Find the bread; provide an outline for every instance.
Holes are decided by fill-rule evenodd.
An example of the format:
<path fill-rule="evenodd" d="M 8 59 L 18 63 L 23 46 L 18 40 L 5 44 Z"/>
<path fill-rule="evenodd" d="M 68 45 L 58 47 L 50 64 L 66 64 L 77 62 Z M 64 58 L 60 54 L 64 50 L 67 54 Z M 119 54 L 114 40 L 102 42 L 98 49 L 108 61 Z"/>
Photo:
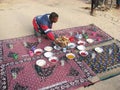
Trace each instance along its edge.
<path fill-rule="evenodd" d="M 55 43 L 62 47 L 63 47 L 67 46 L 70 41 L 68 40 L 70 39 L 64 36 L 59 36 L 61 37 L 56 38 Z"/>

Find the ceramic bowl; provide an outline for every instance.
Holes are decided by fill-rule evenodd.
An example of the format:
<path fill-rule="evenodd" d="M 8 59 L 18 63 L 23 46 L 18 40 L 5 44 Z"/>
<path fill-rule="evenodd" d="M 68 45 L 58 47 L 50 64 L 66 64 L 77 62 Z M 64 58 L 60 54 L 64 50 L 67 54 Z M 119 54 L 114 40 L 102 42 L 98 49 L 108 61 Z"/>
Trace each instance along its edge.
<path fill-rule="evenodd" d="M 79 54 L 84 57 L 86 57 L 88 54 L 88 52 L 86 51 L 80 51 Z"/>
<path fill-rule="evenodd" d="M 75 58 L 75 55 L 72 53 L 68 53 L 67 52 L 66 57 L 70 60 Z"/>
<path fill-rule="evenodd" d="M 40 49 L 35 49 L 34 52 L 34 54 L 38 55 L 42 55 L 40 54 L 44 51 L 43 50 L 39 48 Z"/>
<path fill-rule="evenodd" d="M 54 56 L 55 57 L 50 57 L 48 60 L 52 63 L 56 63 L 58 60 L 58 58 Z"/>
<path fill-rule="evenodd" d="M 97 53 L 102 53 L 103 52 L 103 48 L 99 47 L 96 47 L 95 50 Z"/>
<path fill-rule="evenodd" d="M 46 46 L 44 49 L 44 50 L 49 52 L 53 50 L 54 49 L 50 46 Z"/>
<path fill-rule="evenodd" d="M 41 67 L 45 66 L 46 65 L 46 61 L 42 59 L 40 59 L 36 61 L 36 65 L 37 65 Z"/>
<path fill-rule="evenodd" d="M 51 52 L 45 52 L 44 55 L 47 59 L 48 58 L 53 57 L 53 53 Z"/>
<path fill-rule="evenodd" d="M 78 45 L 77 48 L 78 50 L 82 51 L 86 49 L 87 48 L 83 45 Z"/>

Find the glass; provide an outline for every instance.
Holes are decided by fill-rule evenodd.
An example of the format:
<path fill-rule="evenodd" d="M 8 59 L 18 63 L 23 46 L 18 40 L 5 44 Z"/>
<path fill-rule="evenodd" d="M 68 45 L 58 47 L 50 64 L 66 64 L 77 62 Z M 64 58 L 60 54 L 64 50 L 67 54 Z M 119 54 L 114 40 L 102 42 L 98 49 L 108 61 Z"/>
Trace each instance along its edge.
<path fill-rule="evenodd" d="M 38 42 L 41 43 L 41 38 L 38 38 Z"/>
<path fill-rule="evenodd" d="M 23 43 L 24 47 L 27 47 L 27 42 L 25 40 Z"/>
<path fill-rule="evenodd" d="M 94 59 L 96 57 L 96 53 L 92 53 L 92 59 Z"/>
<path fill-rule="evenodd" d="M 113 49 L 109 48 L 108 51 L 109 49 L 109 54 L 112 54 Z"/>

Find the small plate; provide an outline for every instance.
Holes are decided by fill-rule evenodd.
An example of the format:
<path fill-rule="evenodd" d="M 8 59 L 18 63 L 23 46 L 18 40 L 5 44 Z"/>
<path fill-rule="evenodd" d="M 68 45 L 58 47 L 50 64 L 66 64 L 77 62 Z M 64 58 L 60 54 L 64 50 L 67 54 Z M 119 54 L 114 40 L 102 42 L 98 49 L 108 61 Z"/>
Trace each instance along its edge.
<path fill-rule="evenodd" d="M 79 45 L 78 47 L 77 45 L 77 49 L 83 51 L 87 48 L 83 45 Z"/>
<path fill-rule="evenodd" d="M 85 40 L 89 43 L 93 43 L 95 41 L 93 39 L 89 38 Z"/>
<path fill-rule="evenodd" d="M 101 53 L 103 52 L 103 48 L 99 47 L 96 47 L 95 50 L 96 52 Z"/>
<path fill-rule="evenodd" d="M 88 52 L 86 51 L 80 51 L 79 54 L 84 57 L 86 57 L 88 54 Z"/>
<path fill-rule="evenodd" d="M 35 49 L 34 52 L 34 54 L 39 55 L 43 52 L 43 50 L 39 48 L 40 49 Z"/>
<path fill-rule="evenodd" d="M 75 55 L 72 53 L 67 53 L 66 56 L 69 60 L 70 58 L 70 60 L 75 58 Z"/>
<path fill-rule="evenodd" d="M 50 57 L 49 60 L 51 63 L 56 63 L 58 60 L 58 58 L 56 57 Z"/>
<path fill-rule="evenodd" d="M 68 43 L 68 47 L 71 48 L 75 48 L 76 46 L 76 44 L 74 43 Z"/>
<path fill-rule="evenodd" d="M 46 46 L 44 49 L 44 50 L 49 52 L 53 50 L 54 49 L 50 46 Z"/>
<path fill-rule="evenodd" d="M 46 61 L 42 59 L 40 59 L 36 61 L 36 65 L 41 66 L 45 66 L 46 65 Z"/>
<path fill-rule="evenodd" d="M 44 55 L 45 57 L 49 58 L 53 56 L 53 53 L 51 52 L 45 52 Z"/>
<path fill-rule="evenodd" d="M 87 43 L 85 41 L 79 40 L 77 43 L 80 45 L 85 45 Z"/>

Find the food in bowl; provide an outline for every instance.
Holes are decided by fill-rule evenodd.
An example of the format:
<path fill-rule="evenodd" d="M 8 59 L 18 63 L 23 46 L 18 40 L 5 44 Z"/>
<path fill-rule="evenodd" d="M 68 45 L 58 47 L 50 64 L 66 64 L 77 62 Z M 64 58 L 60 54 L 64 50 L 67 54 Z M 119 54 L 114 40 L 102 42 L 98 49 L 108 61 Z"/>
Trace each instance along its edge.
<path fill-rule="evenodd" d="M 85 45 L 87 43 L 85 41 L 79 40 L 77 43 L 80 45 Z"/>
<path fill-rule="evenodd" d="M 43 52 L 43 50 L 39 48 L 40 49 L 35 49 L 34 52 L 34 54 L 39 55 Z"/>
<path fill-rule="evenodd" d="M 88 52 L 86 51 L 80 51 L 79 54 L 84 57 L 86 57 L 88 54 Z"/>
<path fill-rule="evenodd" d="M 66 56 L 68 59 L 74 59 L 75 57 L 76 56 L 72 53 L 67 53 Z"/>
<path fill-rule="evenodd" d="M 68 38 L 64 36 L 59 36 L 61 37 L 56 38 L 55 43 L 62 47 L 64 47 L 68 45 L 69 42 L 70 44 L 70 42 L 69 38 Z"/>
<path fill-rule="evenodd" d="M 50 57 L 49 60 L 51 63 L 56 63 L 58 60 L 58 58 L 54 56 L 55 57 Z"/>
<path fill-rule="evenodd" d="M 78 45 L 77 48 L 78 50 L 82 51 L 86 49 L 87 48 L 83 45 Z"/>
<path fill-rule="evenodd" d="M 42 59 L 40 59 L 36 61 L 36 65 L 41 66 L 45 66 L 46 65 L 46 61 Z"/>

